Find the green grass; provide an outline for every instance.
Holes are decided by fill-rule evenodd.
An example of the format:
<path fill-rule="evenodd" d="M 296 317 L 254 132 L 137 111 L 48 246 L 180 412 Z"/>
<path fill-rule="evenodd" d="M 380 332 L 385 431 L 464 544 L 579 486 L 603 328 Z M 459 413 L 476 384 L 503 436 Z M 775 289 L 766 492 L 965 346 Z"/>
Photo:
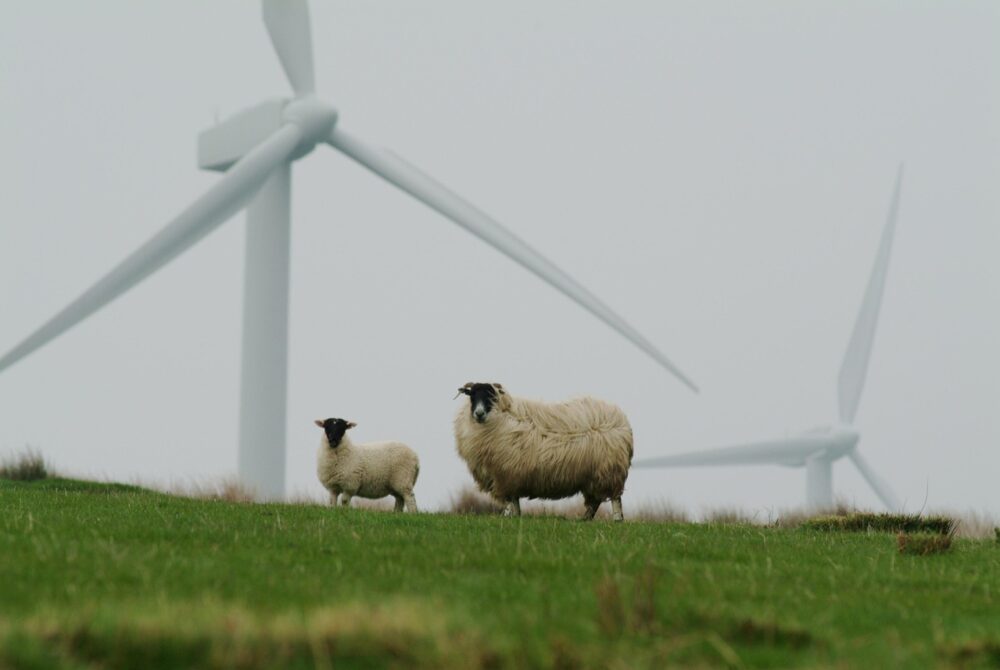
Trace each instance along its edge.
<path fill-rule="evenodd" d="M 257 667 L 424 667 L 428 668 L 733 666 L 738 667 L 838 666 L 845 667 L 994 667 L 1000 660 L 1000 551 L 994 540 L 955 539 L 949 553 L 924 556 L 900 555 L 893 535 L 757 527 L 746 525 L 582 522 L 552 517 L 505 518 L 435 514 L 406 515 L 305 505 L 255 505 L 174 497 L 130 486 L 47 479 L 32 482 L 0 481 L 0 668 Z"/>

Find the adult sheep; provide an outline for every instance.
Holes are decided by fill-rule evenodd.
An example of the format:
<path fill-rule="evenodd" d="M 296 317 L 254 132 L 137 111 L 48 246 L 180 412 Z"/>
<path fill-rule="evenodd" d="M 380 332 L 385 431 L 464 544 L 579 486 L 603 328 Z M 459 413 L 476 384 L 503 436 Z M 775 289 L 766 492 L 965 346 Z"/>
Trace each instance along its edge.
<path fill-rule="evenodd" d="M 317 459 L 317 471 L 320 482 L 330 492 L 332 504 L 336 505 L 340 496 L 340 505 L 349 506 L 352 496 L 375 499 L 391 495 L 395 498 L 395 511 L 415 512 L 417 508 L 413 490 L 419 471 L 419 462 L 416 453 L 402 442 L 378 442 L 354 445 L 345 432 L 356 427 L 355 423 L 338 418 L 316 419 L 315 424 L 324 430 Z"/>
<path fill-rule="evenodd" d="M 633 455 L 633 437 L 630 425 L 623 411 L 615 405 L 590 397 L 579 398 L 559 403 L 545 403 L 511 396 L 501 384 L 469 382 L 458 390 L 469 397 L 469 405 L 460 409 L 454 421 L 456 447 L 480 489 L 506 505 L 505 514 L 520 514 L 519 498 L 562 499 L 582 492 L 586 506 L 585 519 L 592 519 L 601 503 L 611 499 L 614 520 L 623 521 L 621 497 Z"/>

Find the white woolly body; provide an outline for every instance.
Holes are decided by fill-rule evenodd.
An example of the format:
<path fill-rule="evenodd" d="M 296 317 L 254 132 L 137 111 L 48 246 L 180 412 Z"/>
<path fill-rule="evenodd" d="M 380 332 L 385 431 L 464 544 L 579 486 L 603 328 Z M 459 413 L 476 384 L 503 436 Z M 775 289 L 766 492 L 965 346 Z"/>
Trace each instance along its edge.
<path fill-rule="evenodd" d="M 317 463 L 317 471 L 320 482 L 329 490 L 335 502 L 338 495 L 344 493 L 348 503 L 351 496 L 375 499 L 391 495 L 397 499 L 397 509 L 401 506 L 403 500 L 412 500 L 414 487 L 419 471 L 419 461 L 416 453 L 405 444 L 393 441 L 367 443 L 355 445 L 345 433 L 337 447 L 331 449 L 325 434 L 321 440 Z"/>
<path fill-rule="evenodd" d="M 548 403 L 517 398 L 502 392 L 484 423 L 480 424 L 470 416 L 469 404 L 465 403 L 455 418 L 454 429 L 458 453 L 465 461 L 479 487 L 499 500 L 515 503 L 519 497 L 557 499 L 583 493 L 588 506 L 608 499 L 619 500 L 623 491 L 633 453 L 633 439 L 631 427 L 623 411 L 615 405 L 590 397 L 583 397 L 559 403 Z"/>

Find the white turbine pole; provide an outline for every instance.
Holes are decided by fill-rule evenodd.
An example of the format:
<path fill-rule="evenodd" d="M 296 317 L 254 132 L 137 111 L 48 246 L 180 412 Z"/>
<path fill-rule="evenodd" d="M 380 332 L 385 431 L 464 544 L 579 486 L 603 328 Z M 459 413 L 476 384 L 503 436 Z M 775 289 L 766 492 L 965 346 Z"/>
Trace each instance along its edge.
<path fill-rule="evenodd" d="M 832 461 L 826 453 L 820 453 L 806 459 L 806 497 L 808 507 L 813 510 L 826 510 L 832 508 L 833 504 L 832 477 Z"/>
<path fill-rule="evenodd" d="M 290 250 L 290 163 L 275 170 L 251 202 L 247 211 L 246 233 L 241 387 L 238 459 L 239 481 L 260 499 L 283 499 L 285 482 L 288 331 Z"/>

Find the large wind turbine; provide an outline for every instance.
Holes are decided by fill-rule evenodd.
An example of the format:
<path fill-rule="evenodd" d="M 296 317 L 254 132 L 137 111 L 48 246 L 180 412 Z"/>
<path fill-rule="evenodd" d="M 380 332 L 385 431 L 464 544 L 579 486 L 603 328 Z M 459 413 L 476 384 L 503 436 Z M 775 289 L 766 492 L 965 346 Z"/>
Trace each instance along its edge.
<path fill-rule="evenodd" d="M 284 493 L 285 465 L 290 203 L 290 170 L 292 162 L 310 153 L 317 144 L 326 143 L 441 214 L 537 275 L 624 336 L 694 391 L 698 388 L 654 345 L 584 287 L 496 221 L 412 165 L 389 152 L 369 145 L 339 128 L 337 109 L 314 96 L 314 74 L 309 13 L 306 0 L 263 0 L 263 21 L 294 93 L 294 98 L 263 102 L 200 134 L 198 152 L 200 168 L 225 172 L 221 179 L 161 230 L 84 293 L 0 358 L 0 372 L 82 321 L 173 259 L 246 206 L 247 210 L 238 472 L 242 482 L 264 498 L 280 498 Z"/>
<path fill-rule="evenodd" d="M 813 509 L 830 509 L 833 505 L 832 470 L 833 462 L 845 456 L 851 460 L 885 506 L 892 511 L 900 508 L 899 501 L 885 482 L 874 471 L 858 450 L 859 433 L 852 425 L 861 398 L 878 321 L 898 212 L 902 177 L 900 165 L 886 221 L 869 281 L 840 370 L 838 382 L 839 423 L 833 426 L 819 428 L 792 437 L 780 438 L 731 447 L 725 447 L 641 460 L 634 463 L 634 467 L 675 467 L 692 466 L 773 464 L 806 468 L 806 504 Z"/>

